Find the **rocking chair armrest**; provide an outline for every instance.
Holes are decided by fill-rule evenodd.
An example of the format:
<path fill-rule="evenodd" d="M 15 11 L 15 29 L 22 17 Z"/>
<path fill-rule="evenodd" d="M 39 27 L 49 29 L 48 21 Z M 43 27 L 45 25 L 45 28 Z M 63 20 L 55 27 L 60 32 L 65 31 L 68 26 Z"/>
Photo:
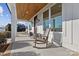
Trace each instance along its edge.
<path fill-rule="evenodd" d="M 48 36 L 42 36 L 44 38 Z"/>
<path fill-rule="evenodd" d="M 42 39 L 46 39 L 47 36 L 44 35 L 40 37 L 42 37 Z"/>

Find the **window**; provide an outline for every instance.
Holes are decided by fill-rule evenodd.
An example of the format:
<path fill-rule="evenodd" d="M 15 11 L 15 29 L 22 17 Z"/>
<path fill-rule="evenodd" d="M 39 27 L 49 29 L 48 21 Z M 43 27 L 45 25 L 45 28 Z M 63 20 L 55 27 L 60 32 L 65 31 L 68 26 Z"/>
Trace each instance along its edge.
<path fill-rule="evenodd" d="M 31 21 L 30 23 L 29 21 L 29 30 L 32 30 L 32 26 L 33 26 Z"/>
<path fill-rule="evenodd" d="M 62 15 L 61 17 L 62 13 L 61 14 L 62 10 L 62 5 L 59 3 L 55 4 L 52 8 L 51 6 L 51 18 L 50 22 L 51 26 L 51 30 L 54 31 L 61 32 L 62 30 Z"/>
<path fill-rule="evenodd" d="M 60 16 L 58 16 L 54 18 L 55 22 L 55 31 L 62 31 L 62 17 Z"/>
<path fill-rule="evenodd" d="M 45 29 L 49 28 L 49 10 L 48 10 L 44 12 L 43 15 L 43 30 L 47 30 Z"/>

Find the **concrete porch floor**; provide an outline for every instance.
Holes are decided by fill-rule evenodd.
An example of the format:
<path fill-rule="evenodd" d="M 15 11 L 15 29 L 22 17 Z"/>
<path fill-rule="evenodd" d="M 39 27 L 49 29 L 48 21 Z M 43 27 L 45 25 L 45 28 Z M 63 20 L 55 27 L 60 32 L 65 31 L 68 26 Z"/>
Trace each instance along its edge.
<path fill-rule="evenodd" d="M 73 52 L 72 51 L 62 47 L 58 47 L 53 44 L 51 48 L 43 49 L 38 49 L 33 47 L 34 45 L 33 39 L 34 40 L 32 37 L 24 36 L 18 36 L 17 38 L 16 36 L 16 40 L 14 44 L 13 42 L 12 49 L 11 56 L 71 56 Z"/>

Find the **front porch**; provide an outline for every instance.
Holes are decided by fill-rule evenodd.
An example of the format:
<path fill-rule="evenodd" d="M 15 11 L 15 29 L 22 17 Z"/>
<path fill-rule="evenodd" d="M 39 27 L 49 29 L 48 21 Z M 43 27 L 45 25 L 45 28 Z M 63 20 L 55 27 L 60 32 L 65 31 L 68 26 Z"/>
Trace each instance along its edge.
<path fill-rule="evenodd" d="M 33 47 L 35 43 L 34 44 L 34 40 L 33 37 L 29 37 L 29 36 L 25 34 L 25 36 L 23 33 L 19 33 L 16 38 L 15 41 L 12 46 L 11 55 L 14 56 L 71 56 L 73 53 L 74 52 L 70 50 L 63 47 L 60 47 L 53 44 L 52 47 L 44 49 L 40 49 L 36 48 Z M 41 45 L 40 44 L 40 46 L 41 46 Z"/>

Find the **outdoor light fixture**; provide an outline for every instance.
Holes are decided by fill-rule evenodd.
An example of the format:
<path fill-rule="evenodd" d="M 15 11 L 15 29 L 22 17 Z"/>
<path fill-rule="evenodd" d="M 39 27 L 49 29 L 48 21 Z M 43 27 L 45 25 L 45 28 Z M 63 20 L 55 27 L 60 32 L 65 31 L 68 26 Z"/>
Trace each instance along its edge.
<path fill-rule="evenodd" d="M 26 11 L 26 14 L 28 14 L 28 11 Z"/>

